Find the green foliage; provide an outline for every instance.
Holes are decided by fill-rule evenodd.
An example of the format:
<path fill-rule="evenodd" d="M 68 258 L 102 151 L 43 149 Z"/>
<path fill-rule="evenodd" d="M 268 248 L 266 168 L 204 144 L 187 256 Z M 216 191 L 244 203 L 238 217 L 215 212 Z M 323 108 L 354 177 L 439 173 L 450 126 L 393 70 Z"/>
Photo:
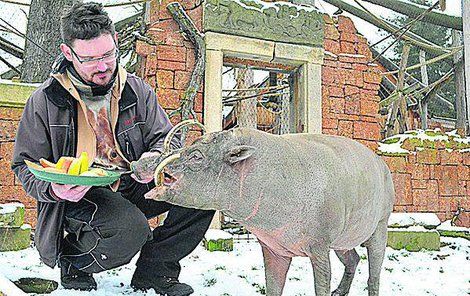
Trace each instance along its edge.
<path fill-rule="evenodd" d="M 423 22 L 415 22 L 410 31 L 438 45 L 448 47 L 452 44 L 451 30 L 447 28 Z M 429 83 L 436 81 L 451 69 L 452 65 L 445 59 L 440 61 L 427 65 Z M 430 115 L 434 115 L 446 117 L 455 118 L 455 112 L 443 106 L 441 102 L 437 100 L 431 100 L 428 106 L 428 111 Z M 456 93 L 454 80 L 452 77 L 437 93 L 454 104 Z M 408 66 L 419 64 L 419 48 L 412 46 L 410 50 L 408 61 Z M 399 41 L 397 46 L 393 48 L 395 55 L 391 60 L 398 64 L 400 63 L 403 46 L 403 42 Z M 407 16 L 400 15 L 389 20 L 401 27 L 413 19 Z M 427 0 L 409 0 L 412 2 L 429 7 L 433 5 L 435 1 Z M 420 68 L 408 72 L 415 77 L 422 81 Z M 437 56 L 426 53 L 426 61 Z"/>

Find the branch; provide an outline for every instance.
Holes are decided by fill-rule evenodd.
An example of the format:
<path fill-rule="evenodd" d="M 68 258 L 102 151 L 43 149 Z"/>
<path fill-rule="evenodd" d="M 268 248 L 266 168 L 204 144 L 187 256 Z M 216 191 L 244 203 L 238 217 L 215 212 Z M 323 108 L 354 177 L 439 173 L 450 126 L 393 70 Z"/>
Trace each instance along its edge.
<path fill-rule="evenodd" d="M 195 49 L 195 58 L 196 62 L 193 70 L 189 84 L 181 100 L 181 104 L 179 108 L 170 113 L 169 117 L 179 114 L 181 115 L 181 121 L 188 120 L 191 116 L 197 121 L 197 117 L 194 110 L 194 100 L 201 85 L 202 77 L 204 73 L 206 56 L 205 55 L 205 43 L 202 35 L 178 2 L 168 4 L 167 9 L 179 26 L 182 31 L 190 40 L 193 44 Z M 183 129 L 181 137 L 182 143 L 185 143 L 185 138 L 187 130 Z"/>
<path fill-rule="evenodd" d="M 410 17 L 416 17 L 427 9 L 421 6 L 411 3 L 405 2 L 398 0 L 363 0 L 363 1 L 375 4 L 389 9 L 402 14 L 406 15 Z M 463 30 L 463 26 L 462 17 L 452 16 L 444 13 L 436 12 L 431 12 L 423 17 L 422 21 L 436 25 L 454 29 L 461 31 Z"/>
<path fill-rule="evenodd" d="M 21 73 L 16 67 L 11 64 L 5 59 L 0 55 L 0 61 L 2 62 L 12 70 L 21 75 Z"/>
<path fill-rule="evenodd" d="M 326 2 L 337 7 L 354 15 L 374 25 L 379 28 L 384 30 L 388 32 L 392 32 L 396 31 L 400 29 L 399 27 L 376 16 L 372 16 L 363 10 L 339 0 L 323 0 Z M 407 32 L 402 36 L 403 40 L 407 41 L 416 46 L 430 53 L 439 55 L 450 51 L 429 41 L 418 35 L 411 32 Z"/>
<path fill-rule="evenodd" d="M 20 59 L 23 59 L 24 52 L 23 49 L 22 49 L 9 41 L 0 36 L 0 49 L 1 49 L 10 54 Z"/>

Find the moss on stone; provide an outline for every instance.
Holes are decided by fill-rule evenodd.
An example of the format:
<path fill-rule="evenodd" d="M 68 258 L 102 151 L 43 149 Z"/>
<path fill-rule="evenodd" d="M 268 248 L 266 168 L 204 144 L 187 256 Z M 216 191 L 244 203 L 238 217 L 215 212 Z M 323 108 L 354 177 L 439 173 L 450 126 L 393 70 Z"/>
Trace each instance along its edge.
<path fill-rule="evenodd" d="M 22 278 L 18 280 L 13 282 L 16 286 L 26 293 L 47 294 L 51 293 L 52 292 L 58 288 L 58 283 L 56 282 L 57 281 L 38 278 Z"/>
<path fill-rule="evenodd" d="M 226 252 L 233 251 L 233 238 L 229 238 L 231 239 L 226 239 L 208 240 L 204 239 L 203 242 L 204 247 L 210 252 L 215 251 L 224 251 Z"/>
<path fill-rule="evenodd" d="M 440 250 L 440 237 L 439 232 L 435 231 L 402 231 L 389 230 L 388 235 L 387 246 L 397 250 L 404 249 L 408 251 L 420 251 L 421 249 L 432 250 Z"/>
<path fill-rule="evenodd" d="M 392 144 L 396 143 L 400 141 L 400 138 L 398 137 L 394 137 L 392 138 L 388 138 L 383 140 L 382 142 L 385 144 Z"/>
<path fill-rule="evenodd" d="M 439 234 L 442 236 L 446 237 L 463 238 L 469 240 L 470 240 L 470 232 L 468 231 L 458 231 L 446 230 L 442 230 L 438 229 Z"/>
<path fill-rule="evenodd" d="M 431 137 L 440 136 L 445 136 L 445 133 L 439 130 L 426 130 L 425 133 L 426 135 Z"/>
<path fill-rule="evenodd" d="M 24 222 L 25 209 L 24 206 L 17 206 L 14 212 L 4 213 L 0 213 L 0 226 L 21 226 Z M 2 206 L 0 203 L 0 210 L 2 210 Z"/>
<path fill-rule="evenodd" d="M 5 107 L 12 107 L 23 108 L 27 100 L 31 95 L 37 87 L 29 85 L 24 85 L 15 83 L 4 84 L 6 83 L 0 83 L 0 106 Z"/>
<path fill-rule="evenodd" d="M 30 240 L 31 228 L 29 225 L 25 225 L 21 227 L 11 226 L 4 226 L 0 227 L 0 252 L 7 251 L 14 251 L 21 250 L 27 248 L 30 244 Z"/>

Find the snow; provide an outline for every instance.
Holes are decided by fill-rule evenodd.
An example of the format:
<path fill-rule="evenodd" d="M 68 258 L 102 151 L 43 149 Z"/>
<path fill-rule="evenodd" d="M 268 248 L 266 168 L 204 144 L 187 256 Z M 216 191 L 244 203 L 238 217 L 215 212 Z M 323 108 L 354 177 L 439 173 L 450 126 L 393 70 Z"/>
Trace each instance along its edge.
<path fill-rule="evenodd" d="M 465 295 L 469 292 L 468 277 L 470 270 L 468 259 L 470 248 L 470 241 L 459 238 L 444 238 L 440 240 L 449 245 L 442 247 L 440 251 L 431 251 L 411 252 L 387 248 L 381 275 L 381 295 L 421 296 L 436 295 Z M 258 291 L 265 288 L 262 255 L 260 245 L 254 240 L 235 240 L 233 252 L 209 252 L 200 246 L 181 262 L 183 267 L 180 280 L 194 286 L 195 296 L 210 295 L 261 295 Z M 12 281 L 24 277 L 39 277 L 59 281 L 59 268 L 51 269 L 39 262 L 39 256 L 33 247 L 21 251 L 0 253 L 0 273 Z M 94 275 L 98 285 L 98 290 L 90 292 L 69 291 L 61 288 L 53 292 L 51 296 L 73 295 L 77 296 L 134 295 L 155 295 L 153 291 L 146 294 L 134 292 L 129 285 L 135 265 L 137 255 L 130 264 Z M 294 258 L 288 276 L 284 296 L 303 295 L 313 295 L 313 277 L 311 264 L 308 258 Z M 357 251 L 361 258 L 349 296 L 367 295 L 366 289 L 368 270 L 367 254 L 366 249 L 358 246 Z M 343 270 L 342 264 L 331 251 L 332 281 L 332 290 L 339 284 Z"/>
<path fill-rule="evenodd" d="M 438 230 L 456 231 L 459 232 L 469 232 L 470 230 L 469 228 L 456 226 L 451 225 L 451 221 L 449 220 L 447 220 L 437 227 Z"/>
<path fill-rule="evenodd" d="M 422 226 L 408 226 L 410 227 L 402 228 L 390 228 L 389 231 L 394 232 L 437 232 L 437 230 L 433 229 L 427 229 Z"/>
<path fill-rule="evenodd" d="M 382 152 L 389 153 L 413 153 L 408 150 L 401 148 L 401 146 L 406 139 L 415 138 L 424 141 L 424 140 L 433 141 L 444 141 L 448 142 L 452 140 L 453 141 L 468 144 L 470 143 L 470 137 L 463 138 L 454 131 L 447 132 L 443 132 L 438 128 L 432 130 L 416 130 L 408 131 L 403 134 L 394 135 L 378 143 L 379 145 L 378 150 Z M 397 142 L 388 144 L 383 142 L 388 140 L 392 140 L 397 138 Z M 457 151 L 463 152 L 469 151 L 469 149 L 461 149 Z M 418 151 L 423 148 L 416 147 L 417 152 Z M 453 151 L 450 148 L 448 151 L 449 152 Z"/>
<path fill-rule="evenodd" d="M 18 208 L 24 208 L 24 205 L 21 203 L 17 203 L 16 202 L 12 203 L 0 204 L 0 214 L 5 214 L 14 213 L 17 209 Z"/>
<path fill-rule="evenodd" d="M 215 241 L 221 239 L 225 240 L 233 238 L 231 237 L 233 236 L 229 233 L 225 231 L 216 229 L 210 229 L 206 232 L 205 237 L 205 239 L 209 241 L 211 240 Z"/>
<path fill-rule="evenodd" d="M 432 226 L 433 228 L 437 227 L 441 223 L 439 219 L 436 214 L 432 213 L 392 213 L 388 221 L 388 225 L 391 226 L 407 227 L 412 226 Z"/>

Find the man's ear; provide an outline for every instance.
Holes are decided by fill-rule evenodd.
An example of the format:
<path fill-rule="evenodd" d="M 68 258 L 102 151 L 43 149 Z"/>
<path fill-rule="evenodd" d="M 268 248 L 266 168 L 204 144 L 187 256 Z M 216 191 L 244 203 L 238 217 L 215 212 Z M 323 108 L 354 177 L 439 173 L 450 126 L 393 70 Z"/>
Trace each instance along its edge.
<path fill-rule="evenodd" d="M 66 44 L 62 43 L 60 46 L 60 49 L 63 54 L 68 61 L 72 61 L 72 54 L 70 49 Z"/>
<path fill-rule="evenodd" d="M 115 44 L 118 45 L 118 32 L 115 32 L 114 36 L 113 36 Z"/>
<path fill-rule="evenodd" d="M 255 147 L 246 145 L 240 145 L 231 148 L 227 151 L 224 157 L 224 160 L 229 163 L 232 164 L 242 161 L 252 156 L 256 149 Z"/>

